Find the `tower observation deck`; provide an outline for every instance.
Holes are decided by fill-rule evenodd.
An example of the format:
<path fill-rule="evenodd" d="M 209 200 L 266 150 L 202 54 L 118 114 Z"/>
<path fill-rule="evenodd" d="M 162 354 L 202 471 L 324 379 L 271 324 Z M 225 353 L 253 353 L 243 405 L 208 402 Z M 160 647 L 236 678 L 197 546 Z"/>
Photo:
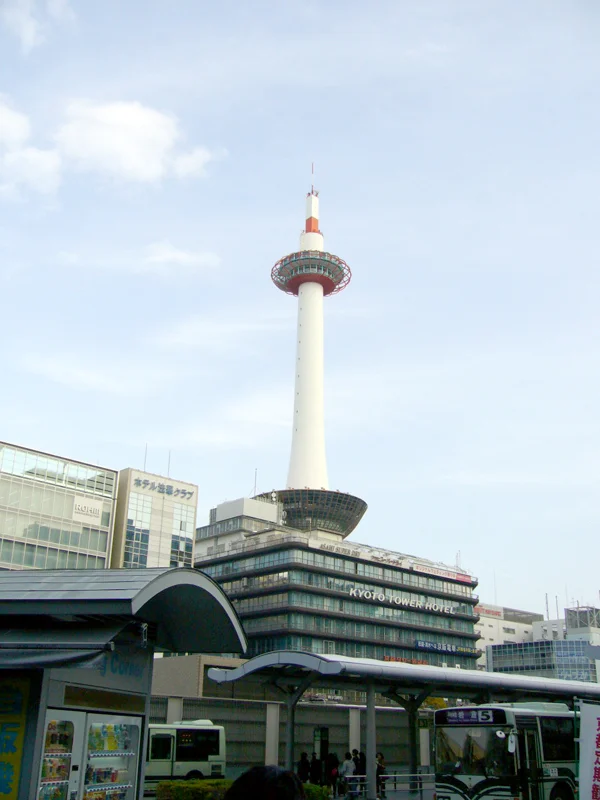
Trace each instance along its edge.
<path fill-rule="evenodd" d="M 323 298 L 342 291 L 351 280 L 351 269 L 341 258 L 325 251 L 323 236 L 319 228 L 319 197 L 314 188 L 307 194 L 305 230 L 301 233 L 299 250 L 280 259 L 272 268 L 271 277 L 276 286 L 286 293 L 298 297 L 298 311 L 295 377 L 295 394 L 292 443 L 287 488 L 276 493 L 278 501 L 284 506 L 286 525 L 301 529 L 318 529 L 339 533 L 346 536 L 354 529 L 366 511 L 367 505 L 363 500 L 348 494 L 329 490 L 326 457 L 324 421 L 324 359 Z"/>

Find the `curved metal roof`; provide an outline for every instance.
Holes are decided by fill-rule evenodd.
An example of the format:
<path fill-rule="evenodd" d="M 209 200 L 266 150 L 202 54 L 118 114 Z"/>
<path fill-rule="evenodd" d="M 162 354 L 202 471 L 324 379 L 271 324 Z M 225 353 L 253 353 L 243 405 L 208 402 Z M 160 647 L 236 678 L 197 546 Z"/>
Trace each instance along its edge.
<path fill-rule="evenodd" d="M 54 626 L 66 633 L 65 626 L 81 625 L 110 626 L 119 621 L 122 629 L 132 622 L 148 623 L 151 627 L 153 644 L 156 648 L 176 652 L 244 652 L 247 647 L 247 640 L 234 608 L 221 588 L 204 573 L 188 568 L 160 568 L 156 569 L 110 570 L 29 570 L 0 572 L 0 658 L 2 654 L 2 641 L 15 643 L 15 632 L 22 628 L 49 628 Z"/>
<path fill-rule="evenodd" d="M 312 673 L 314 685 L 325 688 L 364 690 L 368 684 L 374 684 L 378 692 L 387 694 L 397 692 L 409 695 L 421 695 L 426 691 L 428 696 L 472 698 L 482 702 L 530 699 L 565 701 L 575 698 L 600 700 L 600 685 L 593 683 L 450 668 L 439 667 L 291 651 L 278 651 L 255 657 L 236 669 L 210 668 L 207 676 L 218 683 L 234 681 L 253 675 L 281 685 L 296 686 Z"/>

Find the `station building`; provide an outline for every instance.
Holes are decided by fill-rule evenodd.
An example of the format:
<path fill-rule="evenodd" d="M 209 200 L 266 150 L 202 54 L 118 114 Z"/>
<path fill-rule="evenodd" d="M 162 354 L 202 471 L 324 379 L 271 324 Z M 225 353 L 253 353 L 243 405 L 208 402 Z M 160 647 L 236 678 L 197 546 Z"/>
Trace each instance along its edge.
<path fill-rule="evenodd" d="M 286 492 L 276 493 L 224 503 L 211 511 L 209 524 L 196 530 L 194 565 L 220 584 L 239 614 L 249 641 L 248 656 L 285 649 L 473 669 L 480 654 L 474 625 L 478 618 L 475 611 L 477 579 L 457 569 L 420 558 L 344 540 L 345 530 L 293 528 L 289 521 L 301 519 Z"/>

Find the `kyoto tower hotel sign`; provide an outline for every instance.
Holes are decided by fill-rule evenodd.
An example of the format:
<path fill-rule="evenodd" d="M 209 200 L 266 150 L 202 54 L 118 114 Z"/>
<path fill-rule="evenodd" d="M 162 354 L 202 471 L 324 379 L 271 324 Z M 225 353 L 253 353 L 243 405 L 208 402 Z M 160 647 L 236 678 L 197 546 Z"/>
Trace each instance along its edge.
<path fill-rule="evenodd" d="M 279 289 L 298 298 L 298 316 L 295 376 L 295 394 L 291 456 L 286 489 L 276 493 L 286 512 L 285 523 L 293 528 L 323 530 L 338 533 L 345 537 L 356 527 L 366 510 L 366 502 L 356 497 L 329 489 L 326 459 L 324 420 L 324 358 L 323 297 L 338 293 L 347 286 L 351 278 L 350 268 L 341 258 L 324 251 L 323 235 L 319 229 L 319 197 L 314 188 L 307 195 L 305 228 L 301 235 L 299 251 L 285 256 L 274 265 L 271 274 L 272 280 Z"/>

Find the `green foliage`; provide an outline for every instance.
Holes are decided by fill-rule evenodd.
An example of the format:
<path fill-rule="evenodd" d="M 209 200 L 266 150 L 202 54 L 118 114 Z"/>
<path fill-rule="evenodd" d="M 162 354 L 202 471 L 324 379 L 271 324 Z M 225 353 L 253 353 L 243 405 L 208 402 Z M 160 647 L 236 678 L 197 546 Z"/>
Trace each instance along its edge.
<path fill-rule="evenodd" d="M 222 800 L 227 790 L 232 785 L 232 780 L 214 779 L 204 780 L 186 780 L 166 781 L 158 784 L 156 794 L 157 800 Z M 304 784 L 306 800 L 327 800 L 330 796 L 330 791 L 328 787 L 322 787 L 310 784 Z"/>
<path fill-rule="evenodd" d="M 330 796 L 330 789 L 327 787 L 323 787 L 311 784 L 304 784 L 304 789 L 307 800 L 327 800 Z"/>
<path fill-rule="evenodd" d="M 205 780 L 186 780 L 166 781 L 158 784 L 156 794 L 158 800 L 222 800 L 227 790 L 231 785 L 233 781 L 221 779 L 207 779 Z"/>

